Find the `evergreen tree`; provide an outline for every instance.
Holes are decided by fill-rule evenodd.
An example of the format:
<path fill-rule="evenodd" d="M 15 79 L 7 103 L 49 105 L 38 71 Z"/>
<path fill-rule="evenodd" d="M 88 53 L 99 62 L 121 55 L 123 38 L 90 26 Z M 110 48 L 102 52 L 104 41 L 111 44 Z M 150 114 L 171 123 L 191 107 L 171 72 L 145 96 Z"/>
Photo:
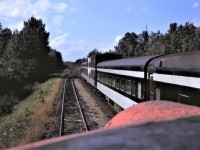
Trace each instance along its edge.
<path fill-rule="evenodd" d="M 51 68 L 49 67 L 50 63 L 49 61 L 49 57 L 48 53 L 50 52 L 49 41 L 48 42 L 49 37 L 49 33 L 45 31 L 45 24 L 43 24 L 41 19 L 39 19 L 39 20 L 33 17 L 32 16 L 29 20 L 24 22 L 24 27 L 20 33 L 21 42 L 23 43 L 21 49 L 20 58 L 24 58 L 35 61 L 33 62 L 37 64 L 32 65 L 36 68 L 32 68 L 32 71 L 30 75 L 29 76 L 29 80 L 32 81 L 37 80 L 44 77 L 45 76 L 50 72 Z"/>
<path fill-rule="evenodd" d="M 0 23 L 0 56 L 2 56 L 5 51 L 7 45 L 12 36 L 12 31 L 10 29 L 6 28 L 3 29 Z"/>
<path fill-rule="evenodd" d="M 89 57 L 99 54 L 101 54 L 101 52 L 100 52 L 96 49 L 92 50 L 92 51 L 88 53 L 87 57 Z"/>
<path fill-rule="evenodd" d="M 138 44 L 138 38 L 139 38 L 137 34 L 133 32 L 131 33 L 127 32 L 123 38 L 119 41 L 117 46 L 115 46 L 115 52 L 122 55 L 122 57 L 126 58 L 132 56 L 136 56 L 138 55 L 138 51 L 137 53 L 136 48 Z"/>

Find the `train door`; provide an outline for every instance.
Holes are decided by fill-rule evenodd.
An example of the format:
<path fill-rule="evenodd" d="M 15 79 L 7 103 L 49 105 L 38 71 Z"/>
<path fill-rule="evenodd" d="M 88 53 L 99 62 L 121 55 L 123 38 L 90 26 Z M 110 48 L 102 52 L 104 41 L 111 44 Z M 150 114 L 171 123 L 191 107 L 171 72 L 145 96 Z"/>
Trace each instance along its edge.
<path fill-rule="evenodd" d="M 160 95 L 161 97 L 160 92 L 160 88 L 156 88 L 155 90 L 156 94 L 156 99 L 154 100 L 160 100 Z"/>
<path fill-rule="evenodd" d="M 150 100 L 154 100 L 154 85 L 153 74 L 150 74 L 149 77 L 149 90 Z"/>
<path fill-rule="evenodd" d="M 137 91 L 138 89 L 137 97 L 140 99 L 142 99 L 142 86 L 141 82 L 138 82 L 138 86 Z"/>
<path fill-rule="evenodd" d="M 161 95 L 159 94 L 161 93 L 160 90 L 159 86 L 155 84 L 157 83 L 154 82 L 153 75 L 154 74 L 150 74 L 149 77 L 149 90 L 150 100 L 160 100 Z"/>

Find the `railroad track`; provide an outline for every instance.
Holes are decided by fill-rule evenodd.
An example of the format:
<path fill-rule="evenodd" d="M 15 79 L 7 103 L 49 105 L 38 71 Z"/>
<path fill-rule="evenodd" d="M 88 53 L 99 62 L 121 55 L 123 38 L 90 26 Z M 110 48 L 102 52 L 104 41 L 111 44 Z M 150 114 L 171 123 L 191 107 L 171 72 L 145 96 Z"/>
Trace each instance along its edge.
<path fill-rule="evenodd" d="M 63 92 L 62 101 L 61 117 L 60 122 L 59 136 L 70 134 L 77 133 L 85 131 L 88 131 L 88 127 L 87 124 L 83 111 L 79 102 L 79 99 L 77 95 L 77 91 L 74 84 L 74 76 L 71 76 L 73 77 L 66 78 L 64 82 Z"/>

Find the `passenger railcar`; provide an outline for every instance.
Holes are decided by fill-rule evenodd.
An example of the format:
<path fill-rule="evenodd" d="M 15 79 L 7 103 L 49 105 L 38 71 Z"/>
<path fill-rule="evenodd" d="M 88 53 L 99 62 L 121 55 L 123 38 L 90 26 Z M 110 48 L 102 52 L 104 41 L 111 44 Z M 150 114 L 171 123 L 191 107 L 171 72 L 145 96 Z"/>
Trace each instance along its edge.
<path fill-rule="evenodd" d="M 114 106 L 118 105 L 124 109 L 134 104 L 144 101 L 145 98 L 146 100 L 145 90 L 147 85 L 146 74 L 146 69 L 148 62 L 156 56 L 145 56 L 143 57 L 131 58 L 115 60 L 111 61 L 105 61 L 98 64 L 97 65 L 97 74 L 98 78 L 97 83 L 97 89 L 107 96 L 107 97 L 113 101 L 114 101 Z"/>
<path fill-rule="evenodd" d="M 156 58 L 150 62 L 148 69 L 149 75 L 149 95 L 148 99 L 153 100 L 170 100 L 181 103 L 193 105 L 200 106 L 200 51 L 192 51 L 194 52 L 190 52 L 178 54 L 172 54 L 163 56 Z"/>
<path fill-rule="evenodd" d="M 122 56 L 118 54 L 113 54 L 107 53 L 109 54 L 99 54 L 88 58 L 87 61 L 87 62 L 82 63 L 81 66 L 81 75 L 89 84 L 95 88 L 96 88 L 97 82 L 96 83 L 97 77 L 96 68 L 97 64 L 103 61 L 109 60 L 113 60 L 122 58 Z"/>
<path fill-rule="evenodd" d="M 95 57 L 94 62 L 92 58 L 88 58 L 87 71 L 84 70 L 84 64 L 82 64 L 83 77 L 95 88 L 105 95 L 107 100 L 118 110 L 125 109 L 130 106 L 144 101 L 151 100 L 172 100 L 176 102 L 200 106 L 200 64 L 198 63 L 200 56 L 200 51 L 196 51 L 194 52 L 188 52 L 179 54 L 159 55 L 130 58 L 125 59 L 109 60 L 113 58 L 112 57 L 102 60 L 104 57 L 99 55 Z M 93 80 L 92 85 L 90 82 L 90 80 Z"/>
<path fill-rule="evenodd" d="M 81 77 L 82 77 L 86 80 L 88 80 L 88 66 L 87 62 L 83 62 L 81 65 L 81 73 L 80 71 Z"/>

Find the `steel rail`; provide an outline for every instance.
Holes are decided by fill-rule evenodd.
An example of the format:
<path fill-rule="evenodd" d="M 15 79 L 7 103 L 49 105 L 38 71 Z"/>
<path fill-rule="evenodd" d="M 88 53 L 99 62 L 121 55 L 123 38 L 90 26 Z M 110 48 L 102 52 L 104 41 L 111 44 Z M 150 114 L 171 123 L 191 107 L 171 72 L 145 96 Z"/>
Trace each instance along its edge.
<path fill-rule="evenodd" d="M 84 116 L 83 111 L 81 107 L 78 99 L 77 92 L 74 85 L 74 76 L 72 79 L 72 85 L 76 99 L 77 105 L 78 105 L 81 116 L 84 126 L 85 130 L 88 131 L 88 128 L 85 117 Z"/>
<path fill-rule="evenodd" d="M 64 84 L 63 91 L 62 102 L 61 115 L 60 123 L 59 136 L 62 136 L 63 134 L 63 129 L 64 115 L 64 106 L 65 98 L 65 94 L 66 80 L 68 79 L 65 79 Z"/>

